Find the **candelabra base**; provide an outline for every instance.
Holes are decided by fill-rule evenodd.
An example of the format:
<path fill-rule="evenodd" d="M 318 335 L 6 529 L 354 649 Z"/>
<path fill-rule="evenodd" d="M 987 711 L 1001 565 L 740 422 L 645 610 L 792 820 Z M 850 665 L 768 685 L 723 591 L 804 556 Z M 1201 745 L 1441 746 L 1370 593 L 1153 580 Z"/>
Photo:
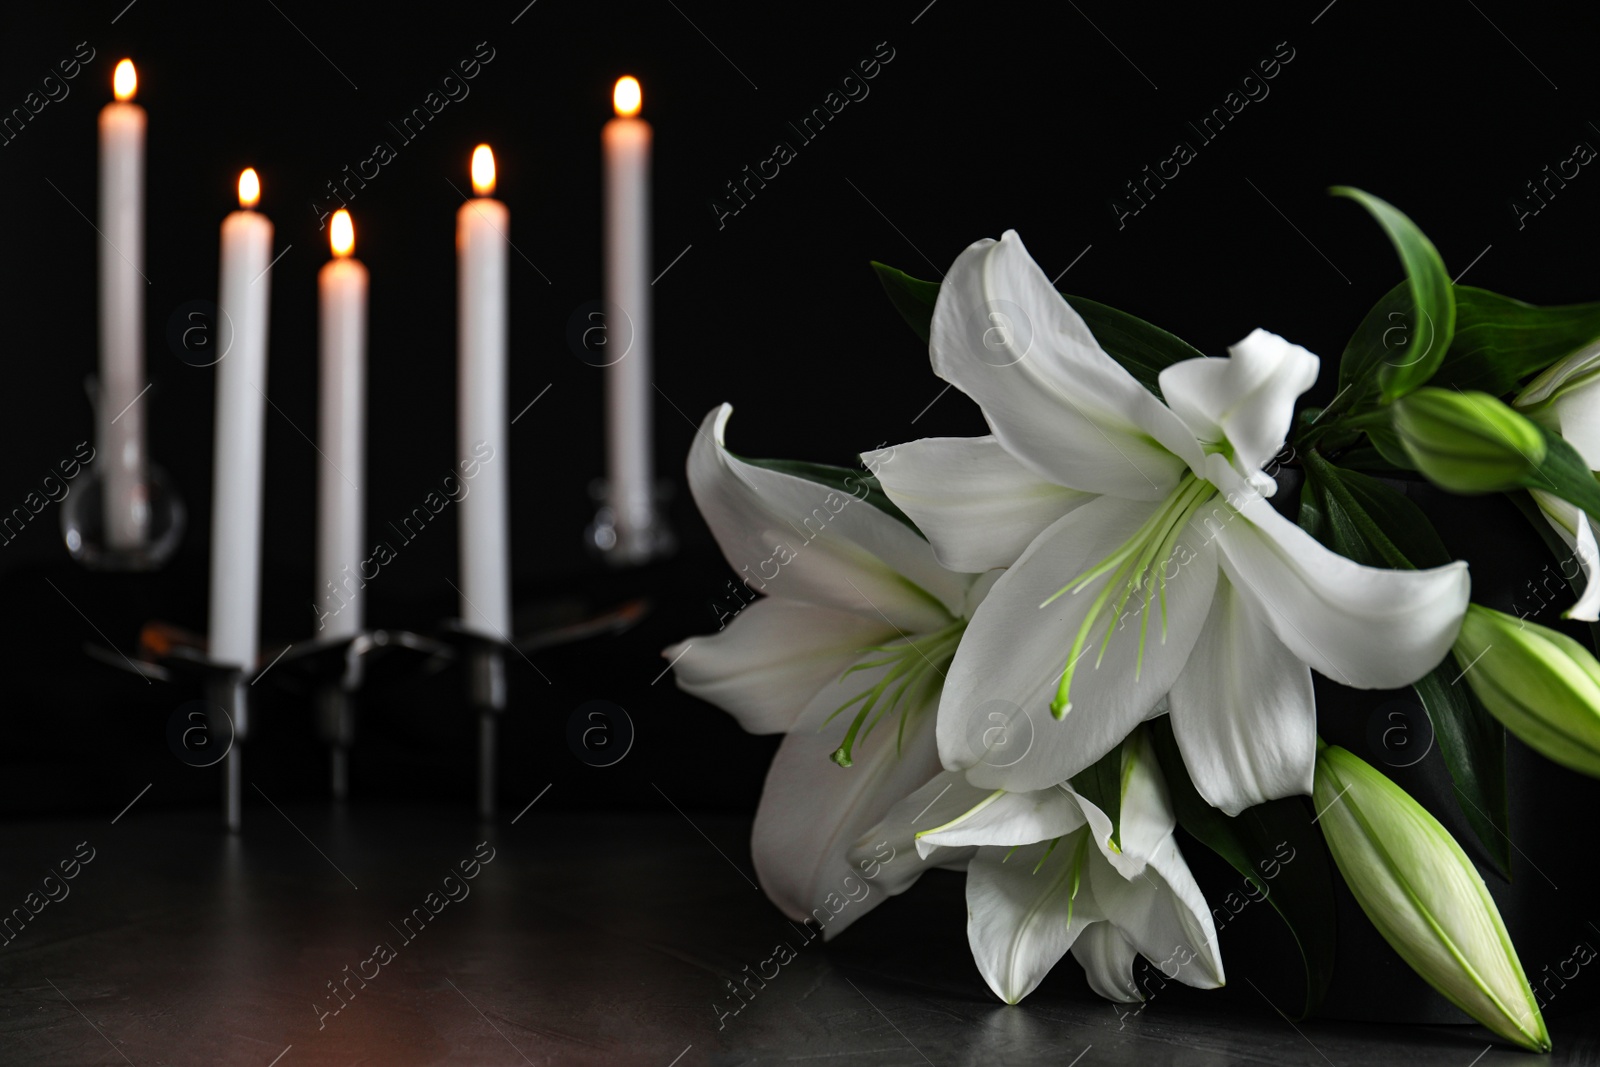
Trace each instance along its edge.
<path fill-rule="evenodd" d="M 476 813 L 486 822 L 497 816 L 499 720 L 509 706 L 507 668 L 512 652 L 524 660 L 530 653 L 629 629 L 647 613 L 648 602 L 637 599 L 602 608 L 582 603 L 540 602 L 522 613 L 533 625 L 512 643 L 484 636 L 451 619 L 441 622 L 437 638 L 399 630 L 377 630 L 298 643 L 280 651 L 264 648 L 259 660 L 272 665 L 269 683 L 311 699 L 319 736 L 327 748 L 333 800 L 343 801 L 349 792 L 349 754 L 354 745 L 359 698 L 378 683 L 415 678 L 457 662 L 462 668 L 466 706 L 478 716 Z M 203 637 L 154 619 L 144 625 L 138 650 L 131 657 L 93 642 L 84 644 L 85 654 L 106 666 L 152 681 L 189 687 L 198 684 L 206 699 L 179 707 L 168 737 L 178 757 L 196 768 L 222 763 L 222 814 L 227 830 L 238 833 L 242 819 L 242 743 L 249 729 L 250 684 L 239 667 L 210 661 Z M 384 651 L 410 652 L 391 667 Z M 225 746 L 225 755 L 213 756 L 215 746 Z M 194 716 L 204 714 L 204 725 L 197 725 Z"/>

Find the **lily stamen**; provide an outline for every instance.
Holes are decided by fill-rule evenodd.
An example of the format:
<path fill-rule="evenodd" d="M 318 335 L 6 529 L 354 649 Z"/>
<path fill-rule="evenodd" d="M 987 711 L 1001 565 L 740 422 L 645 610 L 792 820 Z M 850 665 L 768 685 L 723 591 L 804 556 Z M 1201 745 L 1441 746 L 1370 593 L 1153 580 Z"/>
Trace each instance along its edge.
<path fill-rule="evenodd" d="M 884 716 L 898 709 L 900 717 L 896 740 L 897 752 L 903 743 L 906 724 L 910 716 L 927 705 L 943 680 L 967 624 L 966 619 L 957 619 L 940 631 L 915 637 L 903 637 L 891 642 L 862 649 L 862 654 L 882 653 L 881 657 L 855 663 L 841 675 L 841 681 L 856 671 L 885 667 L 889 668 L 878 682 L 837 707 L 824 722 L 824 727 L 842 712 L 860 703 L 860 709 L 853 718 L 841 744 L 829 757 L 841 767 L 851 767 L 853 748 L 858 738 L 864 740 Z"/>
<path fill-rule="evenodd" d="M 1132 596 L 1153 586 L 1156 596 L 1146 593 L 1140 613 L 1139 640 L 1134 677 L 1142 670 L 1152 599 L 1159 601 L 1162 623 L 1162 641 L 1166 640 L 1165 566 L 1189 520 L 1218 493 L 1213 485 L 1187 472 L 1167 498 L 1121 547 L 1065 585 L 1040 605 L 1041 610 L 1068 592 L 1075 594 L 1109 572 L 1110 576 L 1095 598 L 1078 628 L 1068 652 L 1056 695 L 1049 707 L 1058 720 L 1071 710 L 1070 687 L 1078 661 L 1083 657 L 1088 640 L 1109 604 L 1111 612 L 1094 666 L 1099 667 Z"/>

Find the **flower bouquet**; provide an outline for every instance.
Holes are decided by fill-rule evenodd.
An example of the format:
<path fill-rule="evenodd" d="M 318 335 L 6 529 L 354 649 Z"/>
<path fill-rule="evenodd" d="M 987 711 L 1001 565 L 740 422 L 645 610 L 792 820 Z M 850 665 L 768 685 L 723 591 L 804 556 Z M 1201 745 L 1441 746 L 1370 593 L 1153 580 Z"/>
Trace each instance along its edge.
<path fill-rule="evenodd" d="M 768 775 L 751 842 L 761 886 L 778 908 L 834 936 L 933 866 L 965 871 L 970 950 L 987 985 L 1006 1003 L 1021 1001 L 1070 950 L 1100 997 L 1137 1003 L 1136 958 L 1193 987 L 1225 983 L 1214 917 L 1180 849 L 1176 829 L 1230 863 L 1271 900 L 1304 955 L 1309 1014 L 1326 988 L 1334 949 L 1333 868 L 1382 937 L 1437 992 L 1502 1038 L 1533 1051 L 1551 1047 L 1539 1005 L 1482 874 L 1437 817 L 1377 768 L 1320 736 L 1312 672 L 1354 690 L 1416 689 L 1491 878 L 1507 871 L 1506 730 L 1548 759 L 1600 776 L 1600 662 L 1572 635 L 1475 603 L 1468 563 L 1454 558 L 1410 491 L 1508 495 L 1559 554 L 1567 619 L 1600 619 L 1595 525 L 1600 515 L 1600 305 L 1542 308 L 1451 281 L 1433 244 L 1396 208 L 1360 190 L 1338 188 L 1377 219 L 1398 251 L 1406 276 L 1361 322 L 1343 354 L 1331 403 L 1295 410 L 1320 373 L 1319 357 L 1262 329 L 1211 359 L 1163 330 L 1097 302 L 1056 292 L 1014 232 L 970 245 L 939 284 L 874 265 L 896 309 L 928 344 L 934 371 L 981 406 L 990 436 L 925 439 L 862 453 L 860 469 L 739 457 L 724 446 L 730 406 L 707 415 L 687 462 L 693 496 L 749 601 L 720 631 L 667 649 L 680 687 L 730 712 L 747 731 L 786 734 Z"/>

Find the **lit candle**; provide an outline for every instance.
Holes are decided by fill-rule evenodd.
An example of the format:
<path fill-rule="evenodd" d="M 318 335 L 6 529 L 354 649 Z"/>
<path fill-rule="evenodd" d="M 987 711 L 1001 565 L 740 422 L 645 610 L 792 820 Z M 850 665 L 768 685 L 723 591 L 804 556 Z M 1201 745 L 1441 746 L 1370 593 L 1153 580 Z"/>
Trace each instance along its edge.
<path fill-rule="evenodd" d="M 132 101 L 138 83 L 132 61 L 123 58 L 114 69 L 114 101 L 102 108 L 99 118 L 99 220 L 103 239 L 99 247 L 100 339 L 97 428 L 102 467 L 102 502 L 107 547 L 127 550 L 144 544 L 148 538 L 149 508 L 145 482 L 144 421 L 142 408 L 134 402 L 145 387 L 143 344 L 145 283 L 142 274 L 144 239 L 143 218 L 146 112 Z"/>
<path fill-rule="evenodd" d="M 507 256 L 509 213 L 505 205 L 491 197 L 495 186 L 495 163 L 488 145 L 477 146 L 470 165 L 475 196 L 462 205 L 457 214 L 458 290 L 458 456 L 465 472 L 469 463 L 478 466 L 472 489 L 460 501 L 461 620 L 467 628 L 494 639 L 508 640 L 511 627 L 506 412 L 507 360 Z"/>
<path fill-rule="evenodd" d="M 650 251 L 649 177 L 652 131 L 648 123 L 637 117 L 642 103 L 639 81 L 630 76 L 619 79 L 614 88 L 615 117 L 603 129 L 604 190 L 605 294 L 608 312 L 622 311 L 629 323 L 608 323 L 608 345 L 632 342 L 625 355 L 606 349 L 608 495 L 619 546 L 641 548 L 639 537 L 653 524 L 651 368 L 651 313 L 648 278 Z"/>
<path fill-rule="evenodd" d="M 318 478 L 317 590 L 330 612 L 318 632 L 318 637 L 337 638 L 357 635 L 363 627 L 364 583 L 359 573 L 364 529 L 363 503 L 358 483 L 364 476 L 367 293 L 369 272 L 360 261 L 353 258 L 354 232 L 349 211 L 340 208 L 331 219 L 330 241 L 334 258 L 321 269 L 318 278 L 320 326 L 319 442 L 323 458 Z"/>
<path fill-rule="evenodd" d="M 222 223 L 219 295 L 219 323 L 223 352 L 217 367 L 209 620 L 209 656 L 212 661 L 250 671 L 256 665 L 258 641 L 264 416 L 267 367 L 267 349 L 272 223 L 254 209 L 261 191 L 256 171 L 247 168 L 238 179 L 240 210 L 230 213 Z M 235 730 L 242 735 L 247 726 L 235 721 Z"/>

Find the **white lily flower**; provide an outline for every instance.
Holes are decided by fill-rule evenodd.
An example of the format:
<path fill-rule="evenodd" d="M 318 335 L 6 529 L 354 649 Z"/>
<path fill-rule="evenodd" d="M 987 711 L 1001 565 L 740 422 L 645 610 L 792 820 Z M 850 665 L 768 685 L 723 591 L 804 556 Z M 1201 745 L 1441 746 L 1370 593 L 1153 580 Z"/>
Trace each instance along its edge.
<path fill-rule="evenodd" d="M 1526 416 L 1557 432 L 1578 450 L 1592 469 L 1600 470 L 1600 377 L 1600 342 L 1576 351 L 1554 364 L 1533 379 L 1511 403 Z"/>
<path fill-rule="evenodd" d="M 1534 489 L 1530 494 L 1547 522 L 1573 554 L 1559 564 L 1564 577 L 1573 577 L 1566 572 L 1568 563 L 1575 564 L 1585 577 L 1584 592 L 1573 605 L 1562 613 L 1563 618 L 1592 622 L 1600 621 L 1600 581 L 1596 577 L 1600 562 L 1600 545 L 1593 520 L 1581 508 L 1549 493 Z"/>
<path fill-rule="evenodd" d="M 1592 470 L 1600 470 L 1600 358 L 1600 344 L 1594 344 L 1569 355 L 1534 378 L 1512 402 L 1512 406 L 1535 421 L 1560 434 L 1579 452 Z M 1573 552 L 1573 558 L 1585 576 L 1585 590 L 1577 603 L 1562 616 L 1591 622 L 1600 621 L 1600 580 L 1595 579 L 1600 562 L 1600 547 L 1594 523 L 1581 509 L 1547 493 L 1535 490 L 1532 495 L 1551 527 Z"/>
<path fill-rule="evenodd" d="M 1048 787 L 1090 766 L 1168 697 L 1175 734 L 1193 780 L 1206 801 L 1231 814 L 1267 799 L 1311 791 L 1315 754 L 1315 712 L 1310 669 L 1355 688 L 1399 688 L 1428 673 L 1450 649 L 1467 603 L 1469 579 L 1464 562 L 1421 572 L 1364 567 L 1331 551 L 1273 509 L 1264 496 L 1277 488 L 1262 468 L 1282 449 L 1296 398 L 1315 381 L 1320 361 L 1306 350 L 1258 329 L 1220 358 L 1188 359 L 1160 372 L 1164 404 L 1102 350 L 1081 318 L 1050 284 L 1013 231 L 999 241 L 979 241 L 960 255 L 940 289 L 930 336 L 934 370 L 978 402 L 994 436 L 967 440 L 938 439 L 897 446 L 879 475 L 886 492 L 925 531 L 942 563 L 961 572 L 1009 566 L 974 616 L 947 680 L 938 726 L 940 757 L 979 785 L 1023 791 Z M 997 701 L 1034 716 L 1049 706 L 1061 722 L 1041 721 L 1026 759 L 987 763 L 973 739 Z"/>
<path fill-rule="evenodd" d="M 972 608 L 993 581 L 941 567 L 928 543 L 905 523 L 866 502 L 867 482 L 840 491 L 810 480 L 743 461 L 724 449 L 724 430 L 732 409 L 724 404 L 706 417 L 688 460 L 688 478 L 695 501 L 729 563 L 759 596 L 718 633 L 692 637 L 665 650 L 680 688 L 727 710 L 751 733 L 788 733 L 769 770 L 753 830 L 752 855 L 763 891 L 794 920 L 813 917 L 831 938 L 890 894 L 872 891 L 877 877 L 915 862 L 914 854 L 852 866 L 845 854 L 861 833 L 939 771 L 933 719 L 945 675 Z"/>
<path fill-rule="evenodd" d="M 1118 825 L 1066 781 L 1046 789 L 1017 793 L 974 787 L 961 772 L 947 771 L 901 803 L 878 826 L 863 836 L 854 855 L 870 855 L 871 843 L 886 839 L 902 854 L 913 843 L 923 866 L 966 862 L 969 942 L 982 975 L 996 995 L 1011 1004 L 1028 995 L 1069 949 L 1082 966 L 1094 991 L 1119 1003 L 1143 1000 L 1131 968 L 1141 953 L 1169 978 L 1205 989 L 1223 985 L 1224 975 L 1211 914 L 1175 842 L 1173 813 L 1149 743 L 1140 730 L 1125 747 Z M 905 879 L 921 870 L 908 863 L 895 877 Z"/>

